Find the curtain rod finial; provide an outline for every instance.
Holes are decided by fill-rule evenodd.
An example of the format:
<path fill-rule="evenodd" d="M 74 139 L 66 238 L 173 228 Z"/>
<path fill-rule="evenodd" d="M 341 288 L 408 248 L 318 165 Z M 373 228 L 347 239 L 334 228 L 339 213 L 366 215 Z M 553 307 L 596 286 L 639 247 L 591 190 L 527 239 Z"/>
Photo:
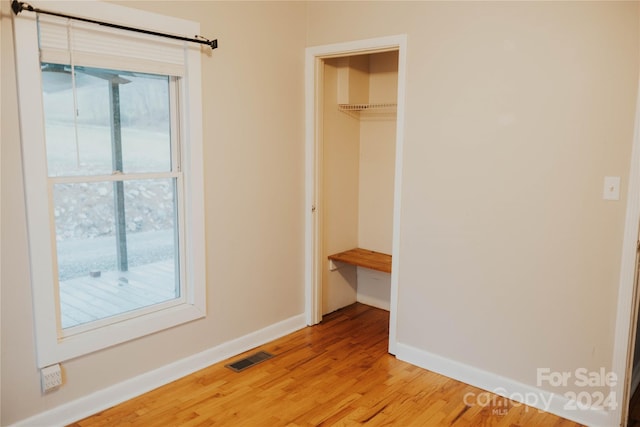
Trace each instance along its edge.
<path fill-rule="evenodd" d="M 207 38 L 197 34 L 193 37 L 197 40 L 200 40 L 200 43 L 205 44 L 211 48 L 211 49 L 215 49 L 219 46 L 218 45 L 217 39 L 211 40 Z"/>
<path fill-rule="evenodd" d="M 18 15 L 21 11 L 26 10 L 31 11 L 35 11 L 35 9 L 29 4 L 25 2 L 21 2 L 17 0 L 12 0 L 11 7 L 15 15 Z"/>
<path fill-rule="evenodd" d="M 15 15 L 17 15 L 21 12 L 23 8 L 23 4 L 20 2 L 16 0 L 13 0 L 11 4 L 12 11 L 13 11 Z"/>

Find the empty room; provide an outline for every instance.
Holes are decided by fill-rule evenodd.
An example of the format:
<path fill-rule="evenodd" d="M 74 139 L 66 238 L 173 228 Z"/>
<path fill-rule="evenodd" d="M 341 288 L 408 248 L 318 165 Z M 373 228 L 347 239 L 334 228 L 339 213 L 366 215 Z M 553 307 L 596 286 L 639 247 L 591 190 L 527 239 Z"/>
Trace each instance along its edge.
<path fill-rule="evenodd" d="M 640 426 L 640 353 L 637 276 L 640 211 L 640 143 L 638 97 L 640 38 L 640 3 L 633 1 L 156 1 L 1 1 L 1 85 L 1 389 L 0 426 L 194 425 L 265 426 L 289 425 L 508 426 Z"/>

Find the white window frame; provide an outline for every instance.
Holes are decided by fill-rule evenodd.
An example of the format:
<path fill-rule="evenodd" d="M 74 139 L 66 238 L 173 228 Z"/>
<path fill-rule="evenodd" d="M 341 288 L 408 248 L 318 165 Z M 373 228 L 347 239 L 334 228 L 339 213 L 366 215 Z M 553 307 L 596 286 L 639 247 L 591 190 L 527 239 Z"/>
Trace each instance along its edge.
<path fill-rule="evenodd" d="M 94 327 L 79 329 L 75 334 L 63 334 L 59 324 L 59 308 L 55 274 L 55 243 L 52 238 L 55 227 L 48 185 L 42 86 L 36 17 L 34 13 L 24 11 L 14 18 L 14 33 L 21 128 L 22 153 L 29 242 L 31 279 L 38 367 L 44 367 L 201 318 L 206 315 L 206 290 L 204 224 L 204 202 L 200 46 L 193 44 L 185 44 L 186 74 L 179 80 L 180 154 L 184 182 L 182 220 L 184 225 L 181 252 L 185 282 L 184 291 L 177 304 L 161 304 L 136 311 L 134 316 L 119 316 L 117 322 L 92 322 Z M 143 22 L 146 29 L 191 35 L 200 33 L 198 23 L 98 1 L 91 0 L 80 2 L 35 1 L 30 3 L 37 8 L 137 27 Z"/>

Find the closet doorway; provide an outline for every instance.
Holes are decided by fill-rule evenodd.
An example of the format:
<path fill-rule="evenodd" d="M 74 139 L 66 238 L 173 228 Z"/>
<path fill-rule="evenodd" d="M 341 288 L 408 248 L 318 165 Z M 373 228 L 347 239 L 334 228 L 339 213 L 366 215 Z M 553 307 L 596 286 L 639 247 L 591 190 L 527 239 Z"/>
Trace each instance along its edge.
<path fill-rule="evenodd" d="M 307 127 L 306 195 L 309 208 L 306 217 L 306 316 L 308 325 L 318 324 L 324 315 L 356 302 L 360 302 L 390 311 L 389 353 L 395 353 L 395 335 L 399 244 L 398 240 L 404 118 L 405 35 L 308 48 L 306 65 Z"/>
<path fill-rule="evenodd" d="M 640 317 L 638 313 L 640 309 L 640 295 L 639 291 L 640 277 L 640 232 L 636 241 L 635 268 L 633 287 L 633 292 L 632 323 L 630 330 L 629 351 L 622 403 L 624 405 L 623 414 L 623 423 L 629 427 L 635 427 L 640 425 Z"/>

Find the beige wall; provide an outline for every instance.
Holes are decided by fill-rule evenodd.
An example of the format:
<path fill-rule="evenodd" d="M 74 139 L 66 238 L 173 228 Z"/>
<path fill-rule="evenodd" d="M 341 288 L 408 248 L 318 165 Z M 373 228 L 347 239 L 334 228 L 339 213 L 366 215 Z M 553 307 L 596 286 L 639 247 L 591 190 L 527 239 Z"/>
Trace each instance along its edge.
<path fill-rule="evenodd" d="M 131 6 L 201 22 L 202 35 L 219 38 L 220 48 L 202 57 L 203 93 L 208 315 L 205 319 L 63 363 L 67 383 L 56 392 L 42 397 L 36 368 L 21 168 L 9 4 L 2 1 L 2 124 L 1 128 L 2 152 L 2 332 L 2 410 L 0 424 L 6 425 L 165 365 L 304 312 L 304 228 L 303 224 L 304 174 L 304 75 L 305 3 L 192 2 L 124 2 Z"/>
<path fill-rule="evenodd" d="M 337 270 L 329 271 L 327 256 L 357 247 L 358 243 L 358 214 L 360 131 L 359 122 L 337 108 L 339 91 L 343 98 L 350 98 L 349 93 L 353 91 L 352 85 L 345 83 L 352 75 L 348 62 L 341 58 L 325 60 L 323 84 L 323 118 L 322 179 L 322 184 L 319 208 L 322 219 L 320 231 L 322 242 L 322 307 L 323 314 L 334 311 L 356 301 L 357 283 L 356 267 L 341 263 Z"/>
<path fill-rule="evenodd" d="M 388 51 L 369 55 L 369 103 L 385 103 L 397 101 L 398 79 L 398 51 Z"/>
<path fill-rule="evenodd" d="M 360 247 L 388 254 L 392 254 L 394 186 L 396 137 L 396 113 L 392 110 L 383 109 L 360 114 L 359 196 L 358 238 Z M 398 51 L 369 54 L 369 96 L 368 103 L 393 103 L 397 102 Z"/>
<path fill-rule="evenodd" d="M 359 203 L 358 239 L 360 247 L 388 254 L 392 254 L 393 228 L 394 187 L 396 136 L 396 112 L 392 109 L 383 109 L 360 114 Z M 392 51 L 368 55 L 369 61 L 369 103 L 397 103 L 398 75 L 398 51 Z M 387 310 L 390 309 L 391 274 L 358 267 L 357 276 L 357 301 Z"/>
<path fill-rule="evenodd" d="M 309 46 L 406 33 L 408 38 L 405 136 L 399 269 L 398 342 L 533 386 L 537 367 L 568 370 L 611 366 L 625 199 L 638 75 L 638 5 L 634 2 L 405 2 L 314 2 L 309 4 L 307 42 Z M 623 200 L 615 202 L 601 200 L 604 175 L 621 175 Z"/>
<path fill-rule="evenodd" d="M 307 3 L 139 2 L 134 6 L 201 22 L 203 35 L 219 37 L 221 47 L 203 60 L 203 79 L 209 316 L 202 320 L 65 363 L 67 385 L 51 395 L 41 397 L 35 358 L 20 161 L 8 2 L 2 2 L 2 165 L 2 419 L 3 426 L 303 312 L 304 46 L 316 45 L 408 33 L 406 114 L 399 271 L 398 336 L 399 342 L 534 386 L 536 367 L 563 369 L 610 367 L 611 363 L 617 286 L 625 200 L 607 203 L 601 199 L 603 176 L 620 175 L 625 195 L 638 71 L 637 2 L 469 2 L 317 2 Z"/>
<path fill-rule="evenodd" d="M 355 55 L 347 57 L 339 58 L 328 61 L 337 65 L 338 78 L 337 83 L 337 104 L 364 104 L 368 102 L 369 98 L 369 60 L 368 55 Z"/>
<path fill-rule="evenodd" d="M 358 236 L 360 247 L 384 253 L 391 254 L 392 250 L 395 155 L 396 124 L 395 115 L 383 118 L 362 118 L 360 126 L 360 177 Z"/>

